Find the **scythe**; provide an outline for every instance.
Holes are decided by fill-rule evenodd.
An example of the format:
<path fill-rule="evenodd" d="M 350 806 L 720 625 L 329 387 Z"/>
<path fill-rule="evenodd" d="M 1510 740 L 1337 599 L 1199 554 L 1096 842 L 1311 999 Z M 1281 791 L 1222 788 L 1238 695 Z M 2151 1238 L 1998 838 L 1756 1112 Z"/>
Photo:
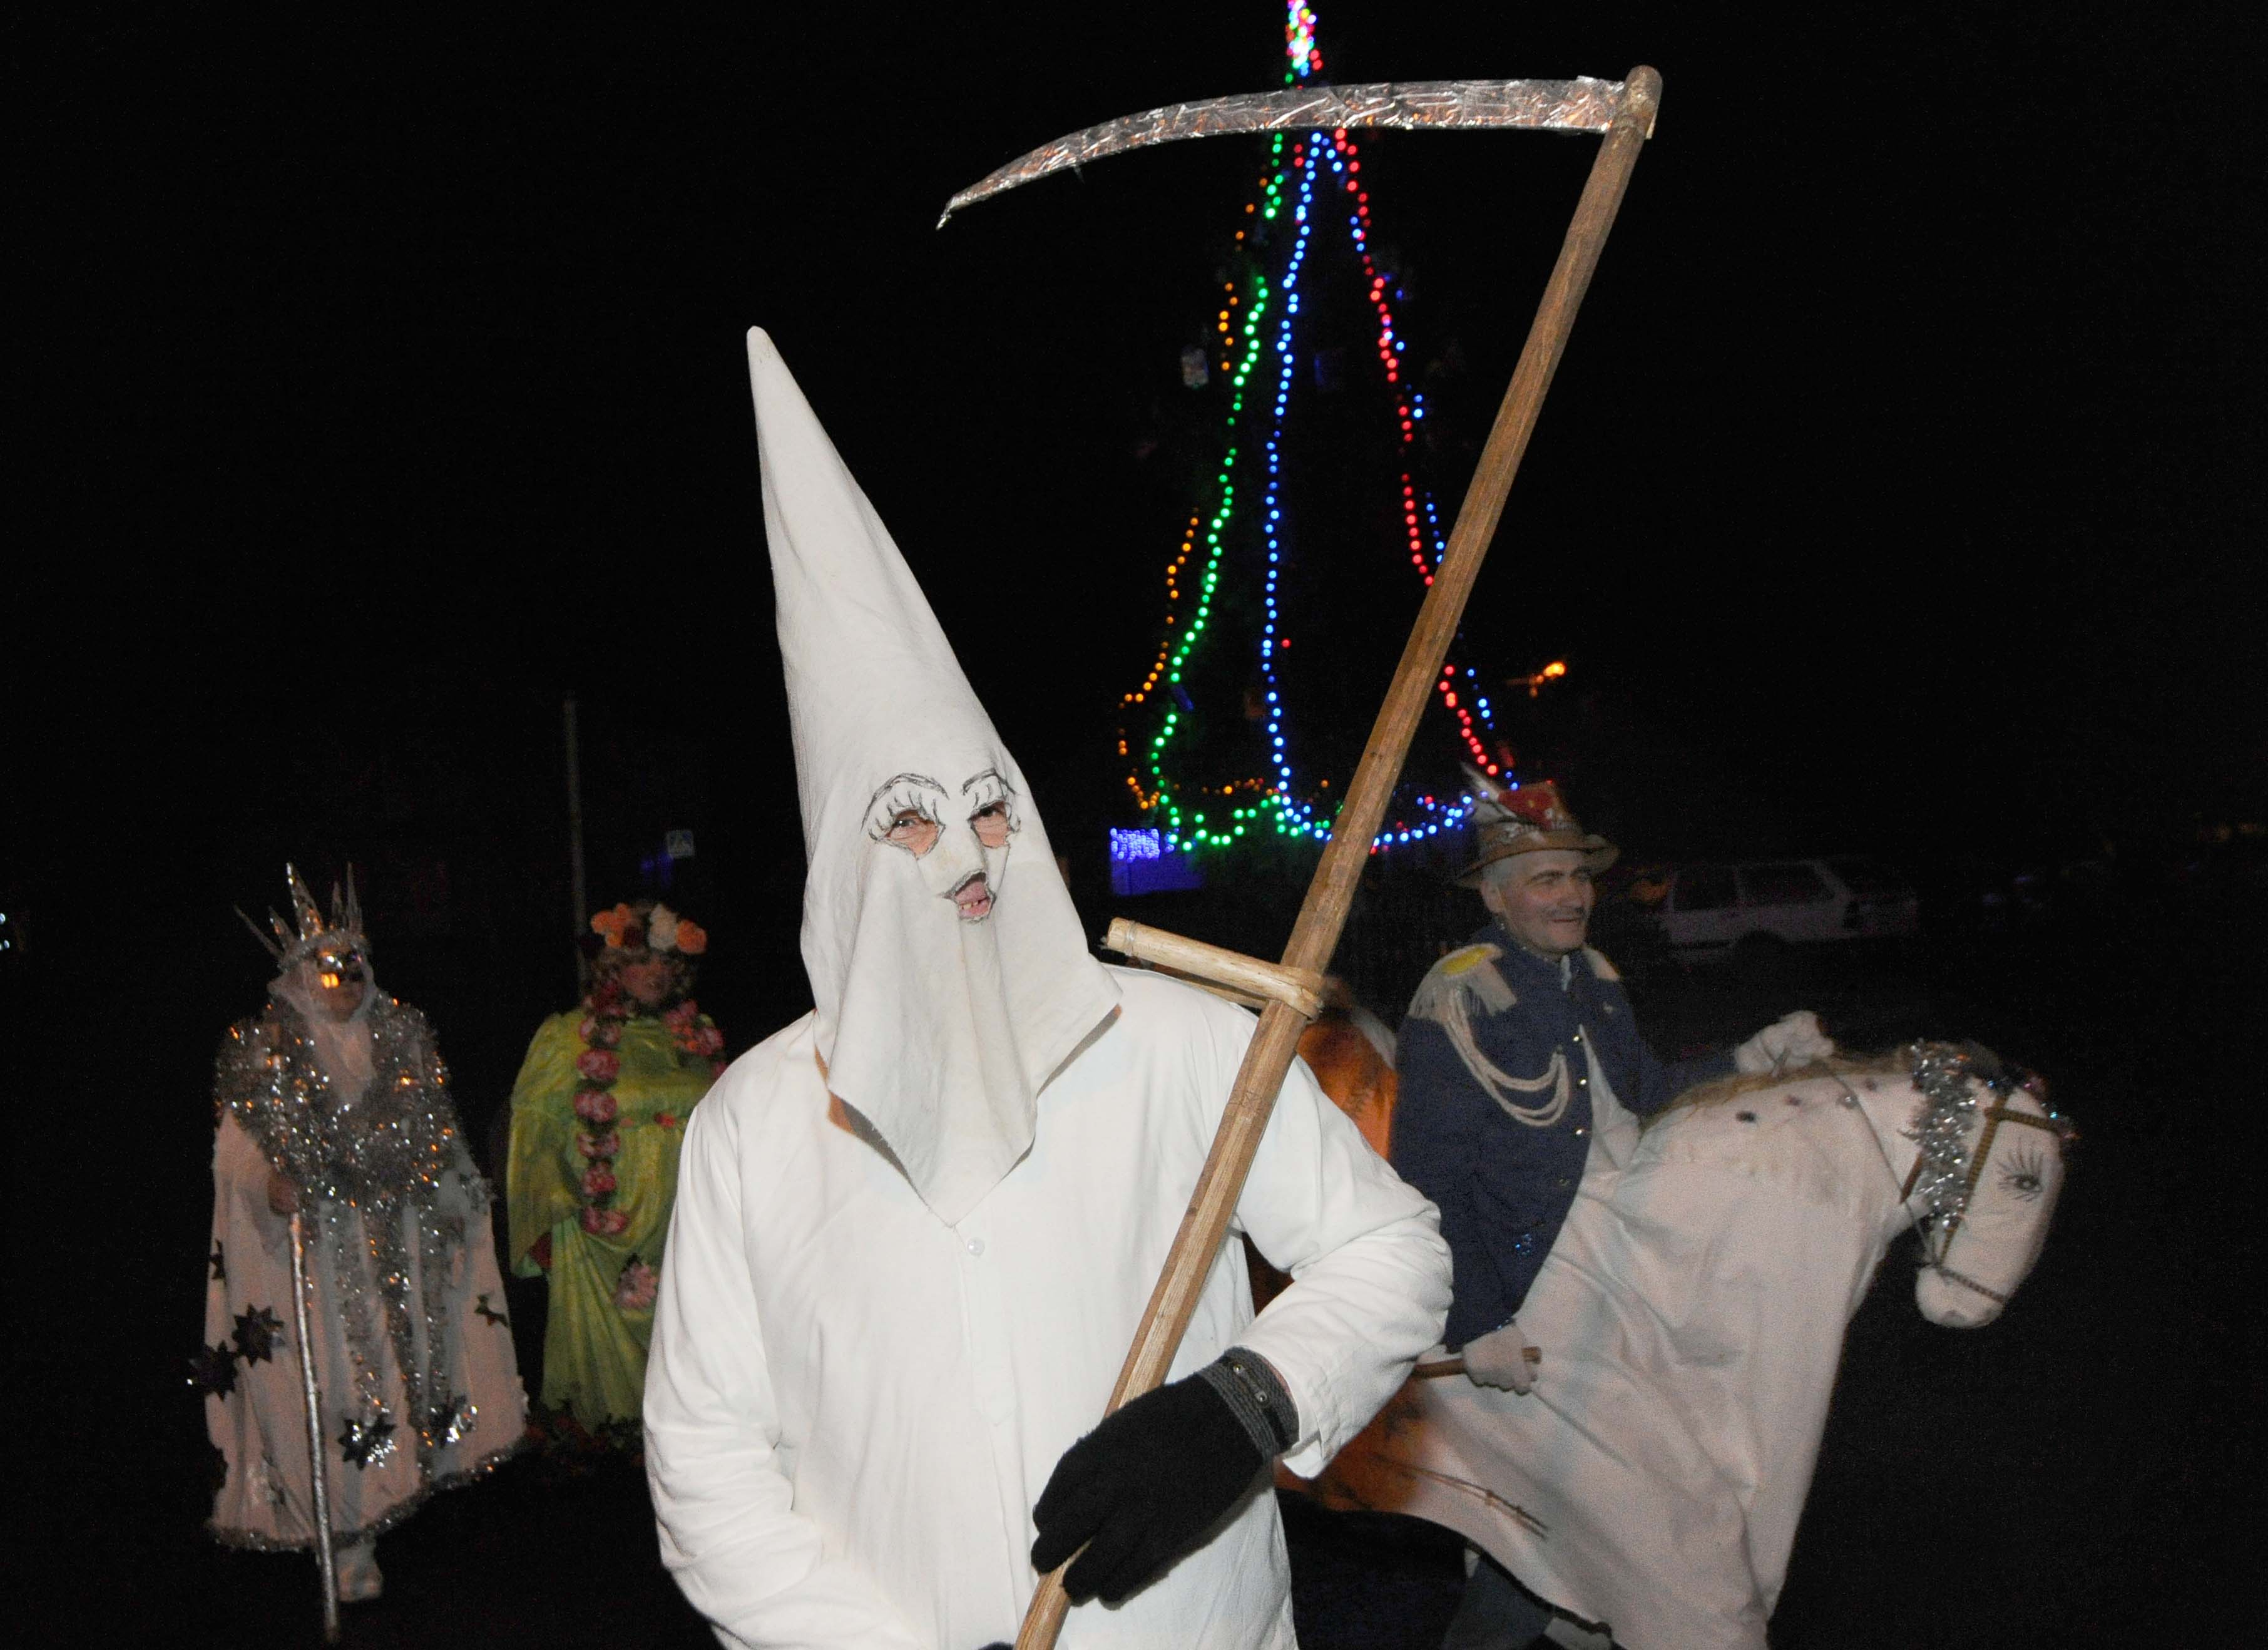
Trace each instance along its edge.
<path fill-rule="evenodd" d="M 1104 1413 L 1158 1386 L 1170 1365 L 1228 1224 L 1344 922 L 1366 860 L 1429 693 L 1454 637 L 1640 150 L 1652 133 L 1662 85 L 1657 71 L 1641 65 L 1622 81 L 1451 81 L 1334 88 L 1306 87 L 1168 107 L 1090 128 L 1035 151 L 952 198 L 939 225 L 956 210 L 1051 173 L 1131 149 L 1207 135 L 1366 126 L 1452 129 L 1530 129 L 1602 132 L 1602 140 L 1459 514 L 1279 962 L 1203 954 L 1211 948 L 1114 922 L 1107 947 L 1258 995 L 1265 1001 L 1202 1173 Z M 1042 1579 L 1019 1633 L 1016 1650 L 1050 1650 L 1070 1606 L 1058 1570 Z"/>

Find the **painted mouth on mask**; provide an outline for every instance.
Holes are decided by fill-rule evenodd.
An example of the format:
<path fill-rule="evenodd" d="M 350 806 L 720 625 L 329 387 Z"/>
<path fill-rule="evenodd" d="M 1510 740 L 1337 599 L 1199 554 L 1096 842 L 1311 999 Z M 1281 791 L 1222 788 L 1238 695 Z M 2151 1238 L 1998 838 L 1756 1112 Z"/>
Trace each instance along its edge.
<path fill-rule="evenodd" d="M 952 890 L 949 896 L 954 903 L 959 916 L 965 921 L 980 921 L 990 916 L 993 904 L 993 896 L 984 873 L 976 872 L 966 878 Z"/>

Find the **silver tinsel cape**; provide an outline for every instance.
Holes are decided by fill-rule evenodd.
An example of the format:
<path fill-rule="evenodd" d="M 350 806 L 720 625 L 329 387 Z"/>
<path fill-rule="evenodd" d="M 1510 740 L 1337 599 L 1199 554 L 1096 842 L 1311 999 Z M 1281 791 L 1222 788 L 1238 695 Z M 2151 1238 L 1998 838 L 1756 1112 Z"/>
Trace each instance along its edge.
<path fill-rule="evenodd" d="M 317 1307 L 325 1433 L 335 1444 L 333 1484 L 366 1485 L 340 1516 L 342 1535 L 382 1526 L 444 1481 L 486 1467 L 517 1446 L 523 1403 L 501 1314 L 491 1322 L 473 1307 L 504 1298 L 486 1224 L 490 1192 L 467 1154 L 434 1035 L 419 1011 L 379 993 L 368 1004 L 371 1079 L 352 1094 L 328 1074 L 305 1016 L 278 991 L 261 1013 L 232 1027 L 219 1050 L 215 1086 L 223 1147 L 217 1162 L 213 1289 L 242 1294 L 252 1272 L 269 1265 L 283 1219 L 268 1214 L 259 1164 L 295 1188 L 309 1234 L 311 1307 Z M 258 1496 L 224 1495 L 238 1516 L 216 1515 L 216 1533 L 252 1544 L 303 1545 L 306 1534 L 294 1486 L 304 1471 L 305 1444 L 231 1462 L 264 1486 Z M 247 1352 L 243 1336 L 208 1349 L 200 1385 L 225 1404 L 247 1399 L 224 1359 L 242 1359 L 241 1383 L 266 1379 L 268 1360 Z M 269 1308 L 279 1329 L 291 1319 L 287 1289 L 275 1301 L 228 1301 L 234 1309 Z"/>
<path fill-rule="evenodd" d="M 232 1027 L 217 1060 L 216 1101 L 231 1109 L 304 1200 L 343 1201 L 388 1207 L 404 1200 L 430 1205 L 440 1175 L 453 1167 L 460 1131 L 435 1038 L 421 1011 L 381 994 L 368 1012 L 374 1075 L 360 1095 L 337 1094 L 319 1060 L 306 1020 L 290 1003 L 276 998 L 261 1014 Z"/>

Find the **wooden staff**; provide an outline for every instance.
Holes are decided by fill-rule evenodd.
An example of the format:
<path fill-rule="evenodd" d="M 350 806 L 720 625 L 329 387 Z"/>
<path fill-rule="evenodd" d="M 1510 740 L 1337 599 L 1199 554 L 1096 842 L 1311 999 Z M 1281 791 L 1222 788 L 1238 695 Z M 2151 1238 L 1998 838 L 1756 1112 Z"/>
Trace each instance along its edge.
<path fill-rule="evenodd" d="M 1451 535 L 1295 924 L 1281 962 L 1285 970 L 1319 973 L 1328 966 L 1414 731 L 1440 670 L 1642 145 L 1652 129 L 1662 85 L 1656 70 L 1642 66 L 1631 70 L 1620 107 L 1607 129 Z M 1206 1163 L 1105 1411 L 1107 1415 L 1160 1384 L 1170 1365 L 1233 1211 L 1306 1020 L 1291 1005 L 1277 998 L 1263 1009 Z M 1016 1641 L 1017 1650 L 1052 1650 L 1069 1606 L 1059 1568 L 1041 1580 Z"/>
<path fill-rule="evenodd" d="M 311 1467 L 311 1482 L 320 1580 L 322 1591 L 325 1644 L 339 1642 L 340 1624 L 326 1461 L 308 1304 L 303 1216 L 296 1208 L 291 1217 L 290 1235 L 295 1326 L 302 1380 L 302 1393 Z"/>

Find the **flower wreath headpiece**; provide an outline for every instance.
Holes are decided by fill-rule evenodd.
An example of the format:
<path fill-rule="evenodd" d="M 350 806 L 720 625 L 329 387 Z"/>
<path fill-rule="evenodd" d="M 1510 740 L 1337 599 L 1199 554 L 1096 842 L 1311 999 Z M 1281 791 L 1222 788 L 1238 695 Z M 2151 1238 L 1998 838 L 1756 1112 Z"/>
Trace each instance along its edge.
<path fill-rule="evenodd" d="M 592 930 L 603 938 L 608 949 L 644 949 L 690 957 L 704 954 L 707 943 L 706 931 L 658 902 L 643 915 L 630 903 L 618 903 L 610 910 L 595 913 L 589 921 Z"/>

